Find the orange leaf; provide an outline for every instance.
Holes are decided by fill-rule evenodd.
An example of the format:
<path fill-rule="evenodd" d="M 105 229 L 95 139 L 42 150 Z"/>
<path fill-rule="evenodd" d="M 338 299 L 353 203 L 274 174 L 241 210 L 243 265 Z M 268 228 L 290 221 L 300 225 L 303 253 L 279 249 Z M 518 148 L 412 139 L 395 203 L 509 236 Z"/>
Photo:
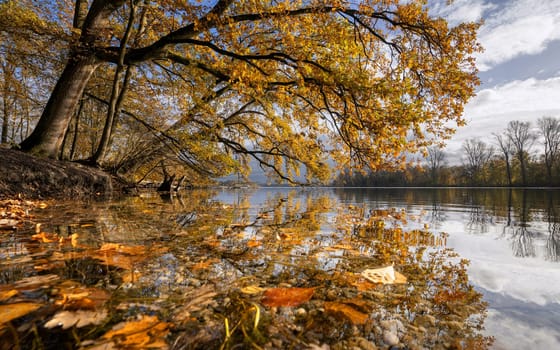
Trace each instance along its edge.
<path fill-rule="evenodd" d="M 192 270 L 202 270 L 206 269 L 214 263 L 217 261 L 213 259 L 208 259 L 210 260 L 202 261 L 197 263 L 192 266 Z"/>
<path fill-rule="evenodd" d="M 262 301 L 263 304 L 267 306 L 296 306 L 300 304 L 310 300 L 314 292 L 314 288 L 272 288 L 265 291 Z"/>
<path fill-rule="evenodd" d="M 16 290 L 12 289 L 10 290 L 0 291 L 0 301 L 4 301 L 9 299 L 14 296 L 18 294 L 18 291 Z"/>
<path fill-rule="evenodd" d="M 16 319 L 36 310 L 42 305 L 37 303 L 21 302 L 23 303 L 19 303 L 4 305 L 0 305 L 0 324 L 3 324 L 9 322 L 14 319 Z"/>
<path fill-rule="evenodd" d="M 114 243 L 104 243 L 99 249 L 100 252 L 114 251 L 122 254 L 135 255 L 141 255 L 145 254 L 146 250 L 147 249 L 143 246 L 130 246 Z"/>
<path fill-rule="evenodd" d="M 44 232 L 40 232 L 40 233 L 32 235 L 32 239 L 40 241 L 43 243 L 49 243 L 58 241 L 58 236 L 55 234 L 49 234 Z"/>
<path fill-rule="evenodd" d="M 139 320 L 117 324 L 113 329 L 104 334 L 103 338 L 117 341 L 119 345 L 125 345 L 131 347 L 141 346 L 144 347 L 154 347 L 154 343 L 159 346 L 164 344 L 163 339 L 169 331 L 169 324 L 161 321 L 155 316 L 150 316 L 142 315 Z"/>
<path fill-rule="evenodd" d="M 247 242 L 247 246 L 251 248 L 253 247 L 257 247 L 261 245 L 261 242 L 255 239 L 252 239 Z"/>
<path fill-rule="evenodd" d="M 331 313 L 337 316 L 341 316 L 347 319 L 354 324 L 363 324 L 367 321 L 368 315 L 356 310 L 352 307 L 348 305 L 343 303 L 333 302 L 325 302 L 324 306 L 326 312 Z"/>

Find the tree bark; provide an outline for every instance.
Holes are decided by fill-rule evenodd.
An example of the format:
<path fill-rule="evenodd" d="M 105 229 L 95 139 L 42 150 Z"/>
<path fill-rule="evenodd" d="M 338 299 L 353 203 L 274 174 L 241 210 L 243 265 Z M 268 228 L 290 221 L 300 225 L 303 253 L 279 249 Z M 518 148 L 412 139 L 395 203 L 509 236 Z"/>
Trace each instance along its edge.
<path fill-rule="evenodd" d="M 76 150 L 77 146 L 77 143 L 79 128 L 81 111 L 85 102 L 83 97 L 80 101 L 78 110 L 76 114 L 75 119 L 74 129 L 72 142 L 70 151 L 69 156 L 69 160 L 74 160 Z"/>
<path fill-rule="evenodd" d="M 114 128 L 115 127 L 120 107 L 124 99 L 127 90 L 131 72 L 131 66 L 127 66 L 124 75 L 122 86 L 120 81 L 125 70 L 124 61 L 128 43 L 130 38 L 135 20 L 136 6 L 134 1 L 130 1 L 130 12 L 127 27 L 124 36 L 121 41 L 118 64 L 117 65 L 115 73 L 106 121 L 100 143 L 96 152 L 93 157 L 94 162 L 100 164 L 103 160 L 109 148 Z"/>
<path fill-rule="evenodd" d="M 39 155 L 54 158 L 58 156 L 63 139 L 64 134 L 73 115 L 76 107 L 91 76 L 100 63 L 93 55 L 82 57 L 74 56 L 67 64 L 51 95 L 47 104 L 39 121 L 31 135 L 20 144 L 21 149 L 25 151 L 30 151 Z"/>
<path fill-rule="evenodd" d="M 19 145 L 22 150 L 53 158 L 58 157 L 64 134 L 67 128 L 87 84 L 93 73 L 102 61 L 96 57 L 96 45 L 108 24 L 108 19 L 113 12 L 124 5 L 125 0 L 94 0 L 91 5 L 83 24 L 82 31 L 77 47 L 73 51 L 50 97 L 38 123 L 31 135 Z"/>

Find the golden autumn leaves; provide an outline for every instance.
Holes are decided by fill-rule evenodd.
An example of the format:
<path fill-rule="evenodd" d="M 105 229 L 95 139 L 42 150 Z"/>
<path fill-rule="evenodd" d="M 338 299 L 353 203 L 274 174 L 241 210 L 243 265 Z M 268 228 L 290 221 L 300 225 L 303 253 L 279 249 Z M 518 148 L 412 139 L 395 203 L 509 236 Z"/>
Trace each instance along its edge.
<path fill-rule="evenodd" d="M 453 132 L 453 126 L 463 124 L 462 107 L 472 95 L 478 82 L 473 57 L 478 48 L 475 23 L 461 24 L 451 29 L 443 19 L 431 17 L 424 1 L 219 1 L 214 8 L 206 3 L 171 1 L 136 4 L 136 16 L 128 27 L 126 17 L 114 13 L 129 13 L 128 2 L 97 1 L 90 15 L 105 27 L 82 28 L 93 37 L 81 36 L 73 43 L 77 52 L 90 53 L 103 63 L 95 73 L 81 76 L 61 75 L 61 87 L 90 79 L 85 96 L 89 103 L 98 106 L 91 98 L 110 95 L 101 82 L 111 78 L 116 61 L 134 69 L 128 97 L 123 102 L 123 109 L 136 120 L 121 119 L 122 127 L 114 132 L 114 150 L 106 159 L 120 165 L 122 158 L 135 164 L 119 169 L 139 179 L 163 159 L 171 158 L 158 139 L 166 139 L 175 154 L 180 149 L 187 161 L 168 161 L 169 167 L 187 165 L 184 173 L 222 176 L 232 172 L 248 173 L 251 159 L 264 168 L 268 175 L 284 180 L 328 182 L 330 173 L 329 164 L 334 160 L 340 168 L 395 168 L 404 163 L 406 154 L 419 151 L 432 142 L 440 142 Z M 25 149 L 47 149 L 53 158 L 60 150 L 53 140 L 44 140 L 42 135 L 64 136 L 73 113 L 45 111 L 42 120 L 60 119 L 66 122 L 49 123 L 32 139 L 24 143 Z M 67 111 L 77 111 L 81 92 L 72 95 L 58 90 L 51 99 L 52 111 L 64 104 Z M 111 44 L 123 41 L 126 27 L 132 28 L 132 40 L 121 50 Z M 88 158 L 89 147 L 84 138 L 77 137 L 82 158 Z M 87 118 L 103 123 L 105 116 L 88 107 Z M 145 141 L 145 129 L 138 126 L 138 121 L 161 135 Z M 93 134 L 85 125 L 77 125 L 76 134 Z M 55 2 L 63 14 L 68 8 L 61 2 Z M 92 125 L 92 129 L 99 132 L 102 125 Z M 139 156 L 149 151 L 151 157 Z M 34 11 L 44 11 L 39 5 Z M 120 51 L 124 57 L 114 57 Z M 78 55 L 69 62 L 81 59 Z"/>

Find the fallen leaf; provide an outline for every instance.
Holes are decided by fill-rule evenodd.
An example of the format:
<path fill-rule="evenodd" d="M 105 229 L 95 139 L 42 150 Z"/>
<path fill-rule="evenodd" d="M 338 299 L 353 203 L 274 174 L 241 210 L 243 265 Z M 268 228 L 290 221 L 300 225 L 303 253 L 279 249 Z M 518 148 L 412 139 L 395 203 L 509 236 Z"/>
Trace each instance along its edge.
<path fill-rule="evenodd" d="M 101 338 L 112 340 L 121 346 L 127 346 L 128 348 L 139 347 L 145 348 L 165 346 L 164 338 L 169 331 L 169 324 L 161 321 L 155 316 L 149 316 L 143 315 L 136 321 L 122 322 L 114 326 L 113 329 L 104 334 Z"/>
<path fill-rule="evenodd" d="M 367 313 L 372 312 L 373 308 L 370 302 L 361 298 L 355 297 L 356 298 L 346 299 L 343 302 L 343 303 L 350 306 L 354 307 L 360 311 L 366 312 Z"/>
<path fill-rule="evenodd" d="M 36 310 L 43 305 L 42 304 L 26 302 L 18 303 L 4 305 L 0 305 L 0 324 L 7 323 L 14 319 L 16 319 Z"/>
<path fill-rule="evenodd" d="M 296 306 L 302 303 L 306 302 L 310 300 L 314 292 L 314 288 L 272 288 L 265 291 L 262 301 L 263 304 L 267 306 Z"/>
<path fill-rule="evenodd" d="M 16 228 L 16 227 L 20 222 L 19 220 L 9 219 L 0 219 L 0 230 L 12 230 Z"/>
<path fill-rule="evenodd" d="M 122 274 L 121 278 L 123 283 L 133 283 L 137 282 L 140 278 L 142 276 L 140 272 L 134 271 L 126 271 Z"/>
<path fill-rule="evenodd" d="M 259 241 L 255 239 L 252 239 L 247 242 L 247 246 L 251 248 L 260 246 L 261 245 L 261 241 Z"/>
<path fill-rule="evenodd" d="M 108 314 L 106 310 L 104 309 L 98 311 L 81 310 L 73 311 L 61 311 L 54 315 L 52 319 L 45 323 L 44 327 L 51 329 L 60 326 L 64 330 L 75 326 L 78 328 L 84 327 L 90 325 L 97 325 L 101 324 Z"/>
<path fill-rule="evenodd" d="M 59 241 L 59 237 L 55 234 L 50 234 L 45 232 L 42 232 L 32 235 L 32 239 L 45 243 L 57 242 Z"/>
<path fill-rule="evenodd" d="M 209 260 L 199 262 L 195 264 L 192 266 L 192 270 L 203 270 L 208 268 L 209 267 L 213 264 L 217 262 L 217 260 L 215 259 L 207 259 Z"/>
<path fill-rule="evenodd" d="M 114 251 L 122 254 L 133 255 L 144 255 L 146 251 L 146 247 L 142 246 L 130 246 L 114 243 L 104 243 L 99 249 L 100 252 Z"/>
<path fill-rule="evenodd" d="M 350 283 L 358 289 L 358 291 L 370 291 L 370 290 L 375 288 L 378 284 L 370 282 L 371 281 L 367 280 L 361 279 L 363 280 L 357 280 Z"/>
<path fill-rule="evenodd" d="M 17 290 L 11 289 L 12 290 L 0 291 L 0 302 L 3 302 L 18 294 Z"/>
<path fill-rule="evenodd" d="M 348 305 L 344 303 L 334 302 L 325 302 L 324 306 L 326 312 L 333 314 L 337 316 L 341 316 L 347 319 L 354 324 L 363 324 L 368 320 L 368 315 L 359 311 Z"/>
<path fill-rule="evenodd" d="M 407 281 L 405 276 L 395 271 L 392 265 L 390 266 L 373 269 L 367 269 L 362 272 L 361 275 L 368 280 L 374 283 L 390 284 L 399 283 L 406 283 Z"/>
<path fill-rule="evenodd" d="M 265 289 L 255 285 L 251 285 L 253 286 L 248 286 L 241 288 L 241 292 L 245 294 L 251 295 L 258 294 L 264 291 Z"/>
<path fill-rule="evenodd" d="M 31 290 L 40 288 L 47 287 L 60 278 L 58 275 L 52 274 L 44 275 L 27 277 L 20 280 L 14 283 L 13 288 L 19 290 Z"/>

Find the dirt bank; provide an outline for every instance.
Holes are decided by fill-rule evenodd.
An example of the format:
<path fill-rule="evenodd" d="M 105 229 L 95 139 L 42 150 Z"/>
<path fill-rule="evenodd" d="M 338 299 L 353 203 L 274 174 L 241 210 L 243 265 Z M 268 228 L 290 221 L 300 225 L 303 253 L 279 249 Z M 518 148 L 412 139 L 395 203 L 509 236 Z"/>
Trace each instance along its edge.
<path fill-rule="evenodd" d="M 28 199 L 43 199 L 50 198 L 57 199 L 108 195 L 121 186 L 108 174 L 99 169 L 82 165 L 75 163 L 35 157 L 20 151 L 0 148 L 0 198 L 14 198 L 18 196 Z"/>

